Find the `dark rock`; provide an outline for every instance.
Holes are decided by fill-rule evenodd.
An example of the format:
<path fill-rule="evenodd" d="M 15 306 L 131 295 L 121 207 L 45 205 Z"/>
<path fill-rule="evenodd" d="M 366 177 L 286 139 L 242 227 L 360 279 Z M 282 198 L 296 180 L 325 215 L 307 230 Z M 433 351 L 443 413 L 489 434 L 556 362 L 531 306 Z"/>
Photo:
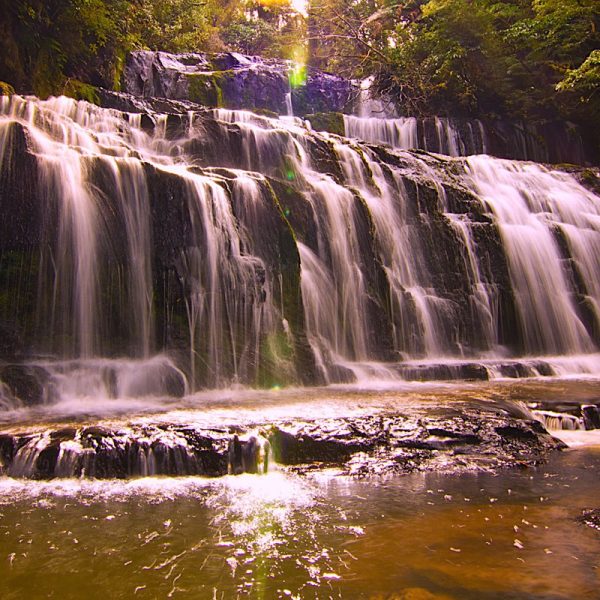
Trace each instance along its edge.
<path fill-rule="evenodd" d="M 550 436 L 538 421 L 530 421 L 511 416 L 489 404 L 461 403 L 460 407 L 439 408 L 418 414 L 387 412 L 368 415 L 321 419 L 303 419 L 270 424 L 268 440 L 250 433 L 245 437 L 243 427 L 232 438 L 226 429 L 162 424 L 130 425 L 123 429 L 114 429 L 107 426 L 67 427 L 40 434 L 26 433 L 0 436 L 0 460 L 4 471 L 14 476 L 37 478 L 68 477 L 125 478 L 152 475 L 192 475 L 221 476 L 230 473 L 260 473 L 267 469 L 270 449 L 275 460 L 300 472 L 307 472 L 325 466 L 337 466 L 343 473 L 361 476 L 419 471 L 491 471 L 502 468 L 537 464 L 564 445 Z M 21 466 L 10 471 L 13 463 Z"/>
<path fill-rule="evenodd" d="M 584 524 L 600 532 L 600 509 L 588 509 L 583 511 L 583 514 L 579 517 L 577 519 L 580 523 Z"/>
<path fill-rule="evenodd" d="M 54 439 L 50 444 L 40 451 L 35 462 L 35 471 L 33 477 L 37 479 L 49 479 L 54 477 L 57 465 L 57 461 L 60 451 L 60 441 Z"/>
<path fill-rule="evenodd" d="M 208 54 L 191 53 L 174 55 L 163 52 L 137 51 L 129 54 L 124 71 L 123 90 L 136 97 L 191 101 L 205 106 L 252 110 L 266 110 L 278 114 L 287 114 L 286 95 L 291 92 L 295 114 L 336 111 L 340 112 L 349 108 L 353 97 L 354 87 L 352 83 L 339 77 L 313 69 L 309 70 L 308 76 L 302 84 L 291 88 L 288 79 L 290 65 L 286 61 L 241 55 L 236 53 Z M 108 97 L 102 96 L 102 102 L 110 101 Z"/>
<path fill-rule="evenodd" d="M 4 472 L 4 467 L 12 462 L 16 449 L 16 443 L 14 437 L 10 434 L 0 434 L 0 472 Z"/>
<path fill-rule="evenodd" d="M 489 414 L 484 416 L 476 410 L 464 408 L 452 417 L 439 420 L 433 415 L 427 417 L 428 426 L 401 415 L 388 414 L 383 419 L 372 417 L 336 420 L 337 430 L 332 421 L 321 424 L 314 423 L 276 428 L 271 437 L 276 460 L 295 466 L 317 462 L 331 463 L 341 466 L 345 472 L 355 475 L 381 474 L 386 472 L 403 473 L 418 470 L 491 470 L 500 468 L 538 464 L 551 451 L 562 448 L 564 444 L 550 437 L 540 423 Z"/>
<path fill-rule="evenodd" d="M 581 411 L 586 431 L 587 430 L 596 429 L 600 429 L 600 409 L 598 405 L 591 404 L 593 405 L 581 405 Z"/>
<path fill-rule="evenodd" d="M 46 385 L 48 381 L 48 375 L 46 371 L 40 367 L 28 365 L 10 364 L 0 368 L 0 381 L 7 385 L 15 397 L 17 398 L 27 406 L 35 406 L 43 403 L 45 399 L 45 395 Z"/>
<path fill-rule="evenodd" d="M 525 378 L 535 376 L 536 374 L 529 366 L 522 363 L 516 362 L 509 363 L 501 364 L 498 367 L 500 372 L 503 377 L 514 378 Z"/>
<path fill-rule="evenodd" d="M 326 113 L 307 114 L 305 118 L 309 121 L 314 131 L 324 131 L 341 136 L 345 136 L 345 130 L 343 116 L 341 113 L 331 112 L 324 112 Z"/>
<path fill-rule="evenodd" d="M 13 360 L 22 354 L 24 347 L 20 333 L 13 322 L 0 321 L 0 359 L 9 360 Z M 2 378 L 0 373 L 0 375 L 0 381 Z"/>
<path fill-rule="evenodd" d="M 348 443 L 341 440 L 329 439 L 319 435 L 312 436 L 304 431 L 291 433 L 275 428 L 269 437 L 275 461 L 285 464 L 295 464 L 315 462 L 343 463 L 355 452 L 363 448 L 359 445 Z"/>

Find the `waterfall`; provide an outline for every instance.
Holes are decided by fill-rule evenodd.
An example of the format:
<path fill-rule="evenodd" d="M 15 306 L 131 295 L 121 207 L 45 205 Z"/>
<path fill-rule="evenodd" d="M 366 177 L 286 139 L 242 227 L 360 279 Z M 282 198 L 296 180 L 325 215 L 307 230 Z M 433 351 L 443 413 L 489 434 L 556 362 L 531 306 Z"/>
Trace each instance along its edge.
<path fill-rule="evenodd" d="M 414 149 L 420 147 L 417 132 L 417 119 L 413 117 L 400 118 L 394 119 L 386 119 L 374 117 L 358 117 L 350 115 L 344 115 L 344 124 L 346 136 L 363 140 L 366 142 L 387 144 L 395 148 L 402 149 Z"/>
<path fill-rule="evenodd" d="M 47 246 L 42 251 L 46 271 L 41 280 L 36 319 L 43 323 L 50 345 L 38 348 L 43 352 L 50 350 L 66 361 L 53 366 L 43 363 L 59 396 L 70 397 L 70 392 L 59 381 L 68 370 L 76 392 L 87 396 L 148 393 L 128 386 L 115 385 L 105 376 L 107 366 L 100 357 L 110 357 L 116 345 L 113 335 L 123 341 L 118 351 L 150 361 L 156 352 L 153 266 L 152 179 L 152 168 L 182 182 L 177 191 L 188 212 L 189 238 L 178 242 L 180 249 L 172 264 L 185 291 L 184 303 L 188 324 L 189 363 L 186 368 L 192 387 L 225 385 L 233 381 L 257 381 L 262 340 L 283 324 L 275 308 L 264 261 L 252 253 L 254 231 L 246 231 L 233 213 L 236 195 L 243 198 L 246 212 L 252 212 L 248 204 L 263 202 L 261 186 L 245 173 L 207 177 L 189 170 L 176 140 L 167 140 L 167 115 L 156 115 L 151 132 L 143 131 L 138 115 L 124 115 L 63 98 L 42 102 L 14 97 L 9 105 L 3 98 L 2 156 L 10 156 L 13 150 L 7 131 L 15 122 L 23 126 L 31 153 L 35 156 L 39 186 L 39 200 L 58 215 L 56 231 L 47 231 Z M 124 359 L 114 359 L 109 372 L 119 372 Z M 166 384 L 157 384 L 152 393 L 169 393 Z M 172 373 L 179 372 L 173 363 L 167 361 Z"/>
<path fill-rule="evenodd" d="M 444 346 L 445 338 L 437 334 L 443 326 L 443 313 L 448 310 L 446 301 L 438 296 L 429 275 L 416 235 L 415 228 L 410 225 L 406 207 L 408 199 L 401 179 L 392 172 L 392 181 L 387 183 L 381 167 L 365 153 L 361 155 L 349 146 L 336 144 L 335 148 L 340 158 L 342 167 L 349 185 L 355 187 L 367 205 L 374 225 L 380 252 L 380 257 L 388 279 L 393 297 L 392 311 L 396 312 L 394 338 L 396 350 L 412 358 L 422 353 L 427 356 L 442 356 L 445 352 Z"/>
<path fill-rule="evenodd" d="M 464 156 L 472 154 L 486 153 L 488 144 L 485 129 L 481 121 L 477 120 L 467 120 L 462 123 L 455 122 L 447 118 L 435 117 L 431 119 L 418 119 L 414 117 L 387 118 L 343 115 L 346 136 L 364 141 L 369 143 L 386 144 L 398 149 L 420 149 L 450 156 Z M 528 155 L 525 149 L 524 156 Z"/>
<path fill-rule="evenodd" d="M 27 347 L 26 365 L 40 375 L 46 403 L 77 399 L 181 395 L 206 387 L 351 381 L 363 377 L 501 377 L 600 372 L 600 199 L 569 174 L 531 163 L 462 154 L 485 151 L 488 141 L 482 123 L 436 118 L 426 124 L 411 118 L 344 117 L 348 138 L 310 130 L 299 118 L 268 118 L 246 111 L 176 106 L 169 112 L 126 113 L 64 98 L 41 100 L 16 96 L 0 98 L 0 207 L 2 211 L 0 256 L 0 321 L 15 321 Z M 0 382 L 0 403 L 11 405 L 13 392 L 8 380 Z M 424 146 L 430 153 L 406 150 Z"/>
<path fill-rule="evenodd" d="M 600 316 L 595 298 L 600 270 L 597 258 L 600 241 L 600 208 L 597 197 L 587 191 L 566 174 L 550 171 L 539 165 L 516 163 L 482 156 L 468 158 L 467 165 L 475 188 L 482 202 L 493 215 L 501 234 L 508 262 L 526 353 L 573 354 L 590 352 L 595 346 L 578 310 L 569 280 L 569 271 L 558 241 L 562 237 L 565 241 L 584 288 L 584 295 L 590 298 L 594 320 L 598 324 Z"/>

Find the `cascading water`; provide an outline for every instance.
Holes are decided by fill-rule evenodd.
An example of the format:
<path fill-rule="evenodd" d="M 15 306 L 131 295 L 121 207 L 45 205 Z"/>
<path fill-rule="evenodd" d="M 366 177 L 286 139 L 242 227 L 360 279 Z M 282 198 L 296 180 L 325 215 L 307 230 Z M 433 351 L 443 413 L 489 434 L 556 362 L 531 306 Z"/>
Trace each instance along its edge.
<path fill-rule="evenodd" d="M 526 353 L 577 354 L 593 351 L 594 344 L 577 303 L 570 279 L 575 271 L 582 287 L 580 292 L 587 300 L 593 328 L 600 324 L 600 313 L 595 299 L 600 272 L 597 258 L 600 247 L 600 210 L 597 197 L 587 191 L 565 174 L 553 172 L 535 164 L 522 164 L 480 156 L 468 158 L 467 167 L 479 197 L 494 216 L 502 238 L 508 262 L 518 315 Z M 561 238 L 566 243 L 573 265 L 569 266 L 559 244 Z"/>
<path fill-rule="evenodd" d="M 185 375 L 165 356 L 157 370 L 155 342 L 153 260 L 149 164 L 183 182 L 179 190 L 189 215 L 189 240 L 182 240 L 173 264 L 186 293 L 184 301 L 188 321 L 190 362 L 186 367 L 192 386 L 217 386 L 236 381 L 255 381 L 258 375 L 261 339 L 274 328 L 275 311 L 262 259 L 251 254 L 253 232 L 244 232 L 233 214 L 233 195 L 243 195 L 245 203 L 260 202 L 260 193 L 255 180 L 241 173 L 239 178 L 207 177 L 190 171 L 178 157 L 178 145 L 166 139 L 166 116 L 157 116 L 150 136 L 141 129 L 141 121 L 133 116 L 126 120 L 119 114 L 61 98 L 42 103 L 15 97 L 10 104 L 3 98 L 3 157 L 12 151 L 6 132 L 14 122 L 22 125 L 27 134 L 27 142 L 36 161 L 41 192 L 39 202 L 46 202 L 50 211 L 57 202 L 58 230 L 55 240 L 48 231 L 48 254 L 42 257 L 48 273 L 41 278 L 35 319 L 45 324 L 49 346 L 38 346 L 38 351 L 51 351 L 71 361 L 43 363 L 43 368 L 51 374 L 54 390 L 61 398 L 77 394 L 105 397 L 173 393 L 172 379 L 185 378 L 175 387 L 180 395 L 186 388 Z M 127 361 L 123 359 L 97 359 L 114 353 L 111 326 L 116 320 L 123 343 L 117 352 L 151 361 L 160 377 L 151 378 L 154 386 L 124 386 L 117 383 Z M 64 377 L 71 377 L 71 384 L 65 388 Z M 138 372 L 144 372 L 144 364 L 137 364 Z"/>
<path fill-rule="evenodd" d="M 442 356 L 445 352 L 445 337 L 437 335 L 443 325 L 443 313 L 448 311 L 447 302 L 436 294 L 413 228 L 409 222 L 406 206 L 408 201 L 401 178 L 395 178 L 393 172 L 391 183 L 387 182 L 380 165 L 369 158 L 367 153 L 360 154 L 349 146 L 336 144 L 335 149 L 339 156 L 347 182 L 358 191 L 369 209 L 378 242 L 381 262 L 384 267 L 393 297 L 392 309 L 398 318 L 394 320 L 394 344 L 396 349 L 409 357 L 422 354 L 429 356 Z"/>
<path fill-rule="evenodd" d="M 346 136 L 359 139 L 369 143 L 386 144 L 398 149 L 420 149 L 450 156 L 462 156 L 487 152 L 487 137 L 483 124 L 478 120 L 471 120 L 464 123 L 464 134 L 459 131 L 458 126 L 449 119 L 437 117 L 429 120 L 420 120 L 414 117 L 385 118 L 377 117 L 362 117 L 350 115 L 343 115 Z"/>
<path fill-rule="evenodd" d="M 6 233 L 1 258 L 7 268 L 2 285 L 10 296 L 15 280 L 28 282 L 34 301 L 21 291 L 2 306 L 3 320 L 18 311 L 31 356 L 27 364 L 49 374 L 50 399 L 84 396 L 179 395 L 203 387 L 350 380 L 366 376 L 437 377 L 428 365 L 444 365 L 443 376 L 457 363 L 484 365 L 468 373 L 495 377 L 511 371 L 510 360 L 529 361 L 520 373 L 600 372 L 597 350 L 600 321 L 600 200 L 569 175 L 534 165 L 479 156 L 465 160 L 400 151 L 398 147 L 418 145 L 416 122 L 410 120 L 346 121 L 350 136 L 395 146 L 395 150 L 310 131 L 298 118 L 269 119 L 250 112 L 182 106 L 179 114 L 123 113 L 65 99 L 38 100 L 15 97 L 1 99 L 0 155 L 7 198 L 24 160 L 33 175 L 24 203 L 15 207 L 19 227 L 42 222 L 34 241 Z M 435 119 L 436 153 L 458 155 L 469 149 L 448 120 Z M 484 132 L 474 123 L 471 146 L 485 149 Z M 132 370 L 157 374 L 147 386 L 131 379 Z M 10 203 L 1 206 L 11 216 Z"/>

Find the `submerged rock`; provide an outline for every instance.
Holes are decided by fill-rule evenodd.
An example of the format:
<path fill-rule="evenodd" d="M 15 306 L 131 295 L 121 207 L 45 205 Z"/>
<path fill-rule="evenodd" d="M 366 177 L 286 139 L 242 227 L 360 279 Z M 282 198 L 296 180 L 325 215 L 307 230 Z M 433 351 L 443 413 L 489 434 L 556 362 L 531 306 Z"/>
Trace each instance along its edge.
<path fill-rule="evenodd" d="M 600 532 L 600 509 L 588 509 L 583 511 L 583 514 L 577 518 L 578 521 Z"/>

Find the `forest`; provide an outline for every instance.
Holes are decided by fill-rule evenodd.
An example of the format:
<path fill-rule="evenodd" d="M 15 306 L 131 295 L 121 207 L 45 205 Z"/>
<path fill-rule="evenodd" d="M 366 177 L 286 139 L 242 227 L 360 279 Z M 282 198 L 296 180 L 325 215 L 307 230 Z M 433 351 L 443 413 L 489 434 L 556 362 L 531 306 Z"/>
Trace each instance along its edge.
<path fill-rule="evenodd" d="M 178 52 L 210 52 L 231 51 L 287 59 L 355 79 L 373 76 L 375 89 L 387 96 L 404 116 L 443 115 L 574 121 L 589 131 L 600 126 L 600 6 L 596 0 L 314 0 L 303 6 L 287 0 L 69 0 L 2 2 L 3 19 L 0 23 L 0 80 L 3 90 L 47 96 L 61 94 L 94 101 L 94 85 L 118 91 L 126 53 L 137 48 Z"/>

